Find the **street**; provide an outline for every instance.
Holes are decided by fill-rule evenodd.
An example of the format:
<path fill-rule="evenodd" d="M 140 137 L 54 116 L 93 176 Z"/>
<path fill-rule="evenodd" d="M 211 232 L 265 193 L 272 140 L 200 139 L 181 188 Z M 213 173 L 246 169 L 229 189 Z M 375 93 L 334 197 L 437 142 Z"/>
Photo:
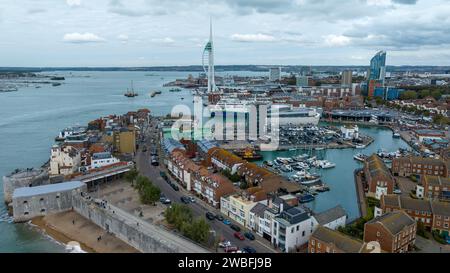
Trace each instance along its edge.
<path fill-rule="evenodd" d="M 156 167 L 150 164 L 150 151 L 156 146 L 161 154 L 159 145 L 158 132 L 155 128 L 156 123 L 154 119 L 151 119 L 150 128 L 144 128 L 145 144 L 140 146 L 136 156 L 136 164 L 140 173 L 150 178 L 152 182 L 160 188 L 162 193 L 174 203 L 181 203 L 180 198 L 183 196 L 193 196 L 197 201 L 188 205 L 192 210 L 195 217 L 204 217 L 209 223 L 214 234 L 218 236 L 230 241 L 233 246 L 237 246 L 241 249 L 244 247 L 249 246 L 253 248 L 259 253 L 264 253 L 277 252 L 271 247 L 270 242 L 260 237 L 252 232 L 255 236 L 255 240 L 251 241 L 246 238 L 243 242 L 233 236 L 235 231 L 221 221 L 215 220 L 208 220 L 204 215 L 209 211 L 215 214 L 219 214 L 220 211 L 211 207 L 185 190 L 185 189 L 179 186 L 180 190 L 176 192 L 160 175 L 160 171 L 165 171 L 171 181 L 176 183 L 170 176 L 164 167 L 160 165 Z M 142 152 L 142 146 L 147 146 L 147 152 Z M 240 225 L 242 234 L 246 231 L 244 227 Z M 237 223 L 232 221 L 233 224 L 238 225 Z M 154 139 L 154 144 L 150 143 Z M 162 156 L 159 157 L 161 163 Z M 220 247 L 218 251 L 222 251 Z"/>

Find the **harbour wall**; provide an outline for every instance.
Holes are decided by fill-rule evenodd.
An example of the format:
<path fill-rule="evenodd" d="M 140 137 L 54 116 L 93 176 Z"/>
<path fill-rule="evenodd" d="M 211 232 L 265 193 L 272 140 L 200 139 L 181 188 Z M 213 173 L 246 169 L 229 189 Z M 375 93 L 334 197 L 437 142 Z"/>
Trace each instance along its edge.
<path fill-rule="evenodd" d="M 99 200 L 94 200 L 87 196 L 80 196 L 73 196 L 73 208 L 78 213 L 130 245 L 142 252 L 147 253 L 191 253 L 208 252 L 207 250 L 185 239 L 156 226 L 148 223 L 116 207 Z"/>
<path fill-rule="evenodd" d="M 19 169 L 15 171 L 9 175 L 3 177 L 3 187 L 4 201 L 7 205 L 12 202 L 12 196 L 15 189 L 25 187 L 31 187 L 45 185 L 50 183 L 49 178 L 48 171 L 44 169 L 37 169 L 29 168 L 24 170 Z"/>

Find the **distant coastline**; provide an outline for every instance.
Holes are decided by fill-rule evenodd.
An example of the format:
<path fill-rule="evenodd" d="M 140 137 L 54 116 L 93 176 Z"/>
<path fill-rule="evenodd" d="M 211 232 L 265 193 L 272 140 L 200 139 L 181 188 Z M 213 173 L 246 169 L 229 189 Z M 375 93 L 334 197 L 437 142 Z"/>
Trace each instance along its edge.
<path fill-rule="evenodd" d="M 43 72 L 66 71 L 138 71 L 181 72 L 204 72 L 202 65 L 187 65 L 185 66 L 161 66 L 139 67 L 0 67 L 0 72 Z M 342 65 L 338 66 L 328 65 L 313 66 L 307 65 L 216 65 L 215 68 L 216 72 L 242 71 L 261 72 L 267 72 L 270 67 L 278 66 L 282 67 L 283 72 L 292 73 L 299 72 L 306 67 L 316 70 L 334 72 L 338 72 L 347 69 L 366 71 L 369 66 L 347 65 Z M 450 71 L 450 66 L 433 66 L 429 65 L 425 66 L 416 66 L 402 65 L 400 66 L 387 66 L 387 72 L 394 72 L 411 71 L 420 72 L 447 73 Z"/>

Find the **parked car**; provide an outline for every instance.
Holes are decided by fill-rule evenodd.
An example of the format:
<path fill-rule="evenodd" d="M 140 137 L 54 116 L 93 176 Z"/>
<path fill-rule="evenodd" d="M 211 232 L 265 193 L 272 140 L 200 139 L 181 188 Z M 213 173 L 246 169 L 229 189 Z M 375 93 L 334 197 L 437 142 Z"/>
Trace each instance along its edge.
<path fill-rule="evenodd" d="M 170 185 L 175 191 L 179 191 L 179 187 L 174 183 L 170 183 Z"/>
<path fill-rule="evenodd" d="M 224 241 L 219 243 L 219 247 L 224 248 L 229 247 L 231 246 L 231 242 L 229 241 Z"/>
<path fill-rule="evenodd" d="M 238 251 L 238 248 L 235 246 L 227 246 L 229 247 L 225 247 L 225 251 L 226 253 L 230 253 Z"/>
<path fill-rule="evenodd" d="M 399 189 L 394 189 L 393 192 L 395 194 L 400 194 L 403 192 Z"/>
<path fill-rule="evenodd" d="M 190 202 L 189 198 L 186 196 L 182 196 L 180 199 L 182 203 L 187 204 L 191 203 Z"/>
<path fill-rule="evenodd" d="M 230 220 L 226 219 L 224 219 L 223 222 L 225 225 L 230 225 L 231 224 Z"/>
<path fill-rule="evenodd" d="M 218 214 L 214 216 L 216 217 L 215 218 L 220 221 L 223 221 L 224 219 L 224 217 L 222 215 Z"/>
<path fill-rule="evenodd" d="M 206 213 L 206 218 L 210 220 L 215 220 L 215 215 L 213 213 L 209 212 Z"/>
<path fill-rule="evenodd" d="M 165 199 L 160 203 L 168 205 L 169 204 L 171 204 L 171 200 L 167 198 L 163 198 Z"/>
<path fill-rule="evenodd" d="M 232 229 L 236 231 L 236 232 L 240 232 L 240 230 L 241 230 L 239 226 L 232 224 L 230 226 L 231 230 Z"/>
<path fill-rule="evenodd" d="M 188 197 L 188 198 L 191 203 L 195 203 L 196 201 L 194 197 Z"/>
<path fill-rule="evenodd" d="M 255 236 L 250 232 L 245 232 L 244 235 L 247 239 L 251 240 L 255 240 Z"/>
<path fill-rule="evenodd" d="M 256 250 L 253 248 L 249 246 L 247 246 L 243 248 L 244 253 L 256 253 Z"/>
<path fill-rule="evenodd" d="M 240 232 L 235 232 L 234 234 L 234 238 L 235 237 L 242 241 L 246 239 L 245 238 Z"/>

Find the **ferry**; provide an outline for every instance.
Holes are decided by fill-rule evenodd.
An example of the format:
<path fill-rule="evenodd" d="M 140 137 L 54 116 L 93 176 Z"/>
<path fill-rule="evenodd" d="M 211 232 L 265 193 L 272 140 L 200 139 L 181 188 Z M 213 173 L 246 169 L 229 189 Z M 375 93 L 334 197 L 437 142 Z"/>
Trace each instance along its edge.
<path fill-rule="evenodd" d="M 366 146 L 362 144 L 355 145 L 355 148 L 358 149 L 362 149 L 366 148 Z"/>

